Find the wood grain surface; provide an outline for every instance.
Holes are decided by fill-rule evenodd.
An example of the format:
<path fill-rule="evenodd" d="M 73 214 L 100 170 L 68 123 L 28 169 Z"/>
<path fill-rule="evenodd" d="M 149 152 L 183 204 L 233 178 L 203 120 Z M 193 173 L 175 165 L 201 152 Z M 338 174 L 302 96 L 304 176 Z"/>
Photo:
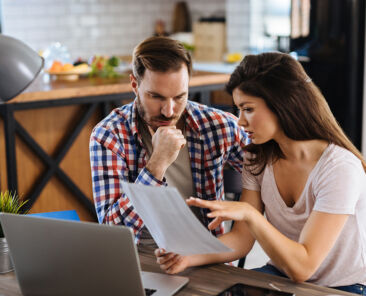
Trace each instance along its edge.
<path fill-rule="evenodd" d="M 288 279 L 235 267 L 221 264 L 190 268 L 179 275 L 189 277 L 189 283 L 175 295 L 180 296 L 212 296 L 217 294 L 236 283 L 241 283 L 271 289 L 279 289 L 285 292 L 296 294 L 296 296 L 316 296 L 355 295 L 353 294 L 308 283 L 297 284 Z M 0 275 L 0 295 L 15 296 L 21 295 L 18 283 L 13 272 Z M 153 252 L 153 248 L 149 247 L 139 247 L 139 255 L 142 270 L 162 273 L 156 262 Z M 121 291 L 123 296 L 123 286 Z"/>

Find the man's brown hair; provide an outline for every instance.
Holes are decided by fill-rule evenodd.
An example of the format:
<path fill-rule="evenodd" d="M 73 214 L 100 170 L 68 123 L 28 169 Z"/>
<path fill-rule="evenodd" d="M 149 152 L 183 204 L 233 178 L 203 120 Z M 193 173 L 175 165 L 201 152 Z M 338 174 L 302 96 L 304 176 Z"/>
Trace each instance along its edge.
<path fill-rule="evenodd" d="M 139 83 L 144 75 L 146 69 L 153 71 L 160 72 L 177 71 L 181 68 L 182 64 L 186 64 L 189 75 L 191 74 L 192 64 L 191 56 L 181 43 L 168 37 L 157 36 L 146 39 L 136 46 L 133 53 L 132 68 L 133 74 Z"/>

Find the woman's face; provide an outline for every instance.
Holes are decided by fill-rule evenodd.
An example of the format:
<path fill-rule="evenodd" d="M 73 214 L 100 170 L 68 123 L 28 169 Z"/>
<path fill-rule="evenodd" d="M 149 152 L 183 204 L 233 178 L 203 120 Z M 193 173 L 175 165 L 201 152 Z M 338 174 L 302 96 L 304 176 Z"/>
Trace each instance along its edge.
<path fill-rule="evenodd" d="M 267 106 L 265 102 L 262 98 L 253 96 L 247 95 L 237 88 L 233 92 L 234 103 L 240 109 L 239 125 L 243 126 L 248 136 L 254 144 L 262 144 L 267 142 L 273 139 L 274 141 L 282 133 L 276 116 Z"/>

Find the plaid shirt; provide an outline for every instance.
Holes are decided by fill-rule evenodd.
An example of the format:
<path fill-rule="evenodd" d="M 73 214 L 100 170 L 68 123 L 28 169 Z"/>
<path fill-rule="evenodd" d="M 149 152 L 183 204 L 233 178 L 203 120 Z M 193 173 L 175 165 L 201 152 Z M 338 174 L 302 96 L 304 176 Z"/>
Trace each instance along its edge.
<path fill-rule="evenodd" d="M 134 102 L 114 110 L 94 128 L 90 141 L 90 155 L 94 200 L 99 223 L 103 223 L 124 225 L 133 228 L 137 243 L 144 225 L 128 198 L 124 193 L 121 186 L 121 181 L 124 181 L 156 186 L 168 186 L 165 180 L 161 181 L 155 178 L 145 167 L 148 159 L 148 155 L 139 132 L 135 103 Z M 191 164 L 192 177 L 197 198 L 208 200 L 222 200 L 224 195 L 223 188 L 223 168 L 226 162 L 241 173 L 244 152 L 243 148 L 246 141 L 246 135 L 243 129 L 238 126 L 236 117 L 229 113 L 192 102 L 188 101 L 184 114 L 186 119 L 186 137 Z M 207 226 L 212 219 L 207 218 L 208 209 L 200 209 L 204 224 Z M 213 230 L 213 234 L 218 235 L 223 233 L 223 226 Z"/>

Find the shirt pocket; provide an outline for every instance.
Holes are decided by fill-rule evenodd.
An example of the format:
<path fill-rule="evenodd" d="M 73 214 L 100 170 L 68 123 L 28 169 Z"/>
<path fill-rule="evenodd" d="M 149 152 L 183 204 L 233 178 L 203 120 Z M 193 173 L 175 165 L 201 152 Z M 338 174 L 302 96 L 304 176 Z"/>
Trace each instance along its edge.
<path fill-rule="evenodd" d="M 206 170 L 211 171 L 215 171 L 219 168 L 222 167 L 223 163 L 223 155 L 219 154 L 221 155 L 217 155 L 212 158 L 208 160 L 206 160 L 205 167 Z"/>

